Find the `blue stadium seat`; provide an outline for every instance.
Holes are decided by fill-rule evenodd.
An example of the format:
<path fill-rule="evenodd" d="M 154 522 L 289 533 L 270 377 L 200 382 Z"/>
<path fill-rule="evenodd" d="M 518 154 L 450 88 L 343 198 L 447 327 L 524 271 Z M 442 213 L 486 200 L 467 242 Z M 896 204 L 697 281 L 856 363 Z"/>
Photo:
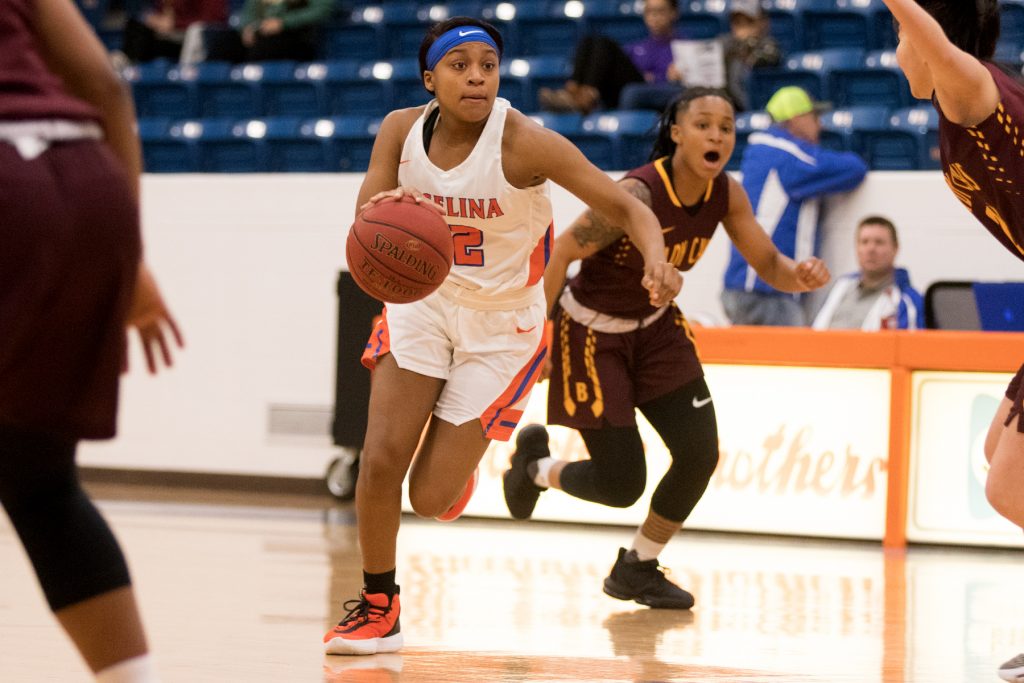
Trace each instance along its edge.
<path fill-rule="evenodd" d="M 525 112 L 535 109 L 533 93 L 529 79 L 526 75 L 523 60 L 510 59 L 502 61 L 499 68 L 500 80 L 498 95 L 510 101 L 513 107 Z"/>
<path fill-rule="evenodd" d="M 737 114 L 735 126 L 736 132 L 736 143 L 732 155 L 725 169 L 733 171 L 739 170 L 748 139 L 751 134 L 758 131 L 765 130 L 773 125 L 772 117 L 766 112 L 762 111 L 750 111 Z"/>
<path fill-rule="evenodd" d="M 298 116 L 274 117 L 249 122 L 250 127 L 256 132 L 263 126 L 263 143 L 265 154 L 266 170 L 270 172 L 325 172 L 333 169 L 331 165 L 330 144 L 328 140 L 315 134 L 315 120 L 307 124 Z"/>
<path fill-rule="evenodd" d="M 252 64 L 234 67 L 226 63 L 212 62 L 205 62 L 192 67 L 192 76 L 195 80 L 199 103 L 199 114 L 205 118 L 222 117 L 242 118 L 259 116 L 262 112 L 261 89 L 262 68 L 258 65 Z"/>
<path fill-rule="evenodd" d="M 911 99 L 909 84 L 896 63 L 894 50 L 873 51 L 866 56 L 862 66 L 851 68 L 845 67 L 833 69 L 828 97 L 837 107 L 866 106 L 880 106 L 892 108 L 908 106 Z"/>
<path fill-rule="evenodd" d="M 849 68 L 859 65 L 863 57 L 863 52 L 858 50 L 833 49 L 792 54 L 780 68 L 756 69 L 752 72 L 748 87 L 751 107 L 755 109 L 762 109 L 770 98 L 779 88 L 787 86 L 798 86 L 804 89 L 815 99 L 824 99 L 828 86 L 829 74 L 833 69 Z"/>
<path fill-rule="evenodd" d="M 625 169 L 644 164 L 654 138 L 649 132 L 659 116 L 655 112 L 643 111 L 606 111 L 592 114 L 584 118 L 582 125 L 582 135 L 578 136 L 585 146 L 577 145 L 594 164 L 605 170 Z"/>
<path fill-rule="evenodd" d="M 153 173 L 172 172 L 192 172 L 198 169 L 196 161 L 188 147 L 188 142 L 170 136 L 171 119 L 164 117 L 138 119 L 138 132 L 143 151 L 144 171 Z"/>
<path fill-rule="evenodd" d="M 390 78 L 392 86 L 393 108 L 399 108 L 412 107 L 424 104 L 432 99 L 432 95 L 424 87 L 418 59 L 414 58 L 409 58 L 380 62 L 374 67 L 385 71 L 390 68 Z"/>
<path fill-rule="evenodd" d="M 1019 72 L 1024 64 L 1024 55 L 1022 52 L 1024 45 L 1008 41 L 1001 38 L 996 47 L 994 57 L 994 61 L 1008 66 Z"/>
<path fill-rule="evenodd" d="M 886 10 L 882 0 L 836 0 L 833 7 L 813 7 L 805 9 L 802 19 L 805 36 L 805 48 L 816 50 L 834 48 L 865 48 L 871 46 L 883 47 L 880 37 L 876 35 L 878 26 L 876 15 Z"/>
<path fill-rule="evenodd" d="M 763 108 L 775 91 L 784 86 L 795 85 L 803 88 L 815 99 L 820 100 L 825 98 L 829 81 L 829 74 L 834 70 L 858 66 L 863 58 L 863 52 L 859 50 L 841 49 L 824 50 L 796 53 L 787 58 L 781 68 L 756 70 L 752 74 L 749 88 L 752 107 L 756 109 Z"/>
<path fill-rule="evenodd" d="M 528 115 L 534 120 L 541 125 L 562 135 L 567 137 L 572 134 L 577 134 L 582 132 L 583 115 L 573 112 L 558 113 L 552 112 L 538 112 Z"/>
<path fill-rule="evenodd" d="M 617 113 L 618 125 L 617 138 L 618 167 L 623 169 L 634 168 L 646 164 L 657 135 L 657 121 L 659 117 L 657 112 L 630 112 L 625 111 Z"/>
<path fill-rule="evenodd" d="M 1001 24 L 1000 41 L 1024 49 L 1024 0 L 1000 0 L 1000 18 Z"/>
<path fill-rule="evenodd" d="M 351 60 L 324 62 L 324 72 L 323 85 L 327 111 L 332 115 L 353 114 L 372 116 L 382 116 L 392 109 L 392 94 L 391 71 L 383 66 L 378 68 L 375 62 L 361 64 Z"/>
<path fill-rule="evenodd" d="M 869 111 L 879 109 L 879 114 L 864 115 L 853 121 L 854 148 L 867 162 L 873 170 L 919 170 L 922 166 L 924 138 L 920 130 L 894 127 L 889 113 L 879 108 L 855 108 L 850 111 Z"/>
<path fill-rule="evenodd" d="M 165 124 L 159 121 L 143 125 L 141 119 L 139 131 L 143 147 L 144 165 L 146 171 L 156 173 L 193 173 L 200 171 L 198 149 L 195 140 L 195 121 L 188 120 Z"/>
<path fill-rule="evenodd" d="M 524 111 L 531 111 L 538 108 L 537 93 L 541 87 L 546 87 L 555 89 L 563 87 L 566 80 L 571 76 L 572 66 L 567 58 L 554 56 L 539 56 L 505 60 L 500 67 L 503 79 L 506 73 L 513 78 L 518 79 L 525 88 L 524 97 L 521 104 L 517 104 L 513 101 L 516 107 Z"/>
<path fill-rule="evenodd" d="M 862 151 L 864 146 L 863 135 L 888 128 L 888 110 L 884 107 L 863 106 L 844 109 L 836 109 L 821 116 L 822 129 L 821 143 L 823 147 L 839 151 Z"/>
<path fill-rule="evenodd" d="M 932 170 L 940 168 L 939 143 L 938 133 L 939 119 L 937 111 L 930 105 L 922 105 L 896 110 L 890 115 L 890 125 L 893 130 L 905 131 L 919 138 L 920 164 L 921 169 Z"/>
<path fill-rule="evenodd" d="M 425 13 L 415 3 L 401 2 L 387 2 L 382 5 L 382 18 L 381 25 L 384 32 L 387 49 L 387 57 L 394 59 L 417 57 L 419 47 L 428 28 L 434 23 L 429 17 L 429 7 Z"/>
<path fill-rule="evenodd" d="M 200 172 L 250 173 L 261 172 L 266 169 L 262 145 L 262 130 L 259 124 L 245 120 L 239 121 L 221 117 L 195 121 L 196 127 L 185 134 L 195 140 L 198 145 Z"/>
<path fill-rule="evenodd" d="M 328 140 L 330 147 L 330 166 L 332 170 L 343 172 L 363 172 L 367 170 L 375 137 L 380 125 L 380 119 L 376 117 L 355 115 L 357 116 L 338 116 L 322 119 L 304 124 L 312 126 L 312 134 Z"/>
<path fill-rule="evenodd" d="M 713 38 L 729 31 L 729 23 L 727 10 L 727 4 L 719 0 L 692 0 L 691 2 L 680 2 L 680 12 L 679 29 L 686 38 L 696 40 Z"/>
<path fill-rule="evenodd" d="M 516 14 L 517 38 L 516 54 L 529 55 L 549 55 L 570 56 L 583 33 L 582 7 L 577 3 L 552 0 L 551 4 L 539 3 L 519 3 Z"/>
<path fill-rule="evenodd" d="M 645 39 L 648 33 L 637 4 L 618 0 L 584 0 L 584 18 L 587 32 L 607 36 L 620 44 L 625 45 Z"/>
<path fill-rule="evenodd" d="M 375 23 L 362 23 L 328 28 L 325 39 L 325 49 L 327 60 L 339 60 L 352 59 L 362 61 L 368 61 L 378 59 L 385 54 L 384 41 L 380 25 Z"/>
<path fill-rule="evenodd" d="M 479 16 L 495 26 L 500 32 L 503 37 L 506 55 L 522 55 L 519 45 L 516 15 L 517 7 L 521 2 L 509 2 L 505 0 L 486 0 L 481 8 Z"/>
<path fill-rule="evenodd" d="M 168 62 L 161 60 L 130 67 L 123 72 L 123 77 L 131 86 L 137 114 L 141 117 L 166 116 L 172 118 L 187 118 L 196 116 L 198 112 L 194 84 L 190 79 L 182 78 L 182 71 L 176 67 L 172 68 Z"/>
<path fill-rule="evenodd" d="M 770 25 L 770 31 L 785 55 L 806 49 L 802 19 L 802 5 L 796 0 L 762 0 L 762 7 Z"/>
<path fill-rule="evenodd" d="M 322 63 L 298 65 L 291 62 L 268 62 L 263 64 L 262 87 L 263 112 L 265 116 L 293 116 L 314 117 L 323 115 L 327 112 L 322 82 L 326 71 Z"/>

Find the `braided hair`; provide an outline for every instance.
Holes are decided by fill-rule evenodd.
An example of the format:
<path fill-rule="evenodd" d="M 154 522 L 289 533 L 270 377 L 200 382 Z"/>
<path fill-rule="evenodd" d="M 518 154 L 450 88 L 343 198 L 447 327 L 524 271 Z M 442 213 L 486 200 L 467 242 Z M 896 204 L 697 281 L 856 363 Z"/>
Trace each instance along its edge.
<path fill-rule="evenodd" d="M 731 96 L 723 89 L 704 87 L 693 87 L 687 89 L 680 95 L 663 111 L 658 120 L 657 125 L 656 141 L 649 157 L 649 161 L 653 161 L 662 157 L 674 155 L 676 144 L 671 138 L 671 128 L 676 122 L 677 115 L 686 112 L 693 101 L 703 97 L 717 97 L 726 101 L 735 111 L 735 104 Z"/>

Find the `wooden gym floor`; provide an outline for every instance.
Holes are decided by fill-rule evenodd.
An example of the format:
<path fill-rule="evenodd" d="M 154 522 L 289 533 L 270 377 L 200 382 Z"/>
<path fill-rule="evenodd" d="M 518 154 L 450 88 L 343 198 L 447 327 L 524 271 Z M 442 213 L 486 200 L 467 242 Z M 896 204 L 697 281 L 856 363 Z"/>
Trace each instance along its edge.
<path fill-rule="evenodd" d="M 324 630 L 342 615 L 342 602 L 355 597 L 361 578 L 352 508 L 312 497 L 192 496 L 183 503 L 180 491 L 139 491 L 107 486 L 94 491 L 128 553 L 158 666 L 166 683 L 568 681 L 803 683 L 965 683 L 996 680 L 995 667 L 1024 648 L 1024 561 L 1019 552 L 929 548 L 887 554 L 876 544 L 684 533 L 674 539 L 662 557 L 673 578 L 697 595 L 694 612 L 654 611 L 605 596 L 599 589 L 619 546 L 629 542 L 633 529 L 471 520 L 445 524 L 406 518 L 400 542 L 399 565 L 406 647 L 399 653 L 362 658 L 323 656 L 319 643 Z M 0 682 L 89 681 L 88 673 L 46 609 L 12 529 L 0 514 Z"/>

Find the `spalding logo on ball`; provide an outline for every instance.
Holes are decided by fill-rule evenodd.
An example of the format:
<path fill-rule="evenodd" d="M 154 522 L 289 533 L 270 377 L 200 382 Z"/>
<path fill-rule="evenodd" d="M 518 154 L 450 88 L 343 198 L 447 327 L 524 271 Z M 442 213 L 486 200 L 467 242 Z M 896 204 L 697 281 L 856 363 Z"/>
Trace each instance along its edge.
<path fill-rule="evenodd" d="M 453 243 L 450 228 L 438 211 L 430 206 L 422 205 L 409 196 L 403 196 L 399 202 L 391 199 L 378 202 L 359 214 L 352 226 L 346 244 L 346 256 L 351 275 L 360 288 L 371 296 L 386 303 L 409 303 L 426 297 L 441 285 L 449 273 L 453 258 Z"/>

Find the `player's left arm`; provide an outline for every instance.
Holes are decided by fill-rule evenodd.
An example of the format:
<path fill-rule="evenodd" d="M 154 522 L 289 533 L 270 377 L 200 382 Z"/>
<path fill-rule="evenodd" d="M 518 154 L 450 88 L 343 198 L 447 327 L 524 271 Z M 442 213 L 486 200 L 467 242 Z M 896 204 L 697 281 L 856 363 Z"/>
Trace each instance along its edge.
<path fill-rule="evenodd" d="M 913 0 L 884 0 L 899 25 L 900 40 L 907 40 L 925 62 L 931 74 L 937 99 L 944 115 L 951 121 L 965 127 L 975 126 L 985 120 L 995 111 L 1000 99 L 999 91 L 990 72 L 978 59 L 958 48 L 949 41 L 939 23 Z"/>
<path fill-rule="evenodd" d="M 820 259 L 813 257 L 798 263 L 780 252 L 768 236 L 755 217 L 748 197 L 741 184 L 729 177 L 729 211 L 723 220 L 723 224 L 733 243 L 745 259 L 763 280 L 776 289 L 787 292 L 804 292 L 819 288 L 829 281 L 830 275 L 827 267 Z"/>
<path fill-rule="evenodd" d="M 625 233 L 624 229 L 611 223 L 601 214 L 589 207 L 564 231 L 556 238 L 544 275 L 544 286 L 549 314 L 563 289 L 568 267 L 573 261 L 585 259 L 621 239 Z M 633 178 L 624 178 L 617 183 L 646 205 L 651 206 L 651 196 L 649 188 L 640 180 Z"/>
<path fill-rule="evenodd" d="M 651 305 L 662 306 L 673 300 L 681 287 L 682 279 L 677 270 L 665 260 L 665 246 L 659 223 L 651 209 L 622 188 L 602 171 L 588 161 L 581 151 L 564 137 L 531 122 L 532 125 L 520 126 L 516 148 L 529 155 L 529 163 L 539 177 L 552 180 L 579 198 L 611 225 L 620 226 L 637 247 L 644 259 L 643 286 L 649 291 Z"/>

